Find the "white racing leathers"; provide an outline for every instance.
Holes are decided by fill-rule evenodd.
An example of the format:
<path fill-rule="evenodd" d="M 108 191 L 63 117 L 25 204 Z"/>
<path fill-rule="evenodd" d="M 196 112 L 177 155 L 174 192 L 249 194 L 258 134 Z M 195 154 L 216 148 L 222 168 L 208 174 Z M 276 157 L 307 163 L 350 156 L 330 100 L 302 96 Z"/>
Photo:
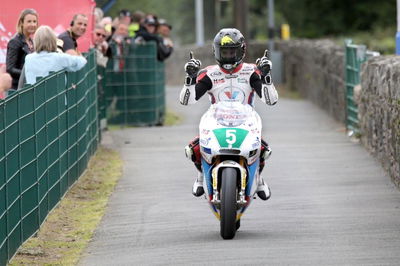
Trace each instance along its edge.
<path fill-rule="evenodd" d="M 180 93 L 180 104 L 185 105 L 196 103 L 205 93 L 208 93 L 210 100 L 212 104 L 222 101 L 235 101 L 254 106 L 254 94 L 256 93 L 262 101 L 269 105 L 274 105 L 278 100 L 278 94 L 271 80 L 271 76 L 263 77 L 260 76 L 260 72 L 254 64 L 242 63 L 233 71 L 229 73 L 222 69 L 217 65 L 212 65 L 207 67 L 199 72 L 196 80 L 188 78 L 187 79 Z"/>

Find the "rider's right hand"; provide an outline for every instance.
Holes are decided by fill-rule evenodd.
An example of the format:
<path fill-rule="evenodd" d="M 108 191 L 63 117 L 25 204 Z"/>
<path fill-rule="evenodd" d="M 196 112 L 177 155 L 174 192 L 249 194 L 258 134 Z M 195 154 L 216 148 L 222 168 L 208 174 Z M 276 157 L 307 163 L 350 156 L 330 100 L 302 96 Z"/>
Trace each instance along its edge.
<path fill-rule="evenodd" d="M 200 69 L 201 65 L 201 61 L 197 59 L 192 58 L 186 63 L 184 67 L 185 71 L 189 77 L 193 78 L 197 77 L 197 74 Z"/>

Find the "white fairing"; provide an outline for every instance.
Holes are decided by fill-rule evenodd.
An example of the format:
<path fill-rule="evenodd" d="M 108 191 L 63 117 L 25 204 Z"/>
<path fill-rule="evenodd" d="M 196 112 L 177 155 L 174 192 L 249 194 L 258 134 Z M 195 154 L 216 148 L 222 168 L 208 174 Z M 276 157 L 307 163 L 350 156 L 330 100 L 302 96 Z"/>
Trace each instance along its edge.
<path fill-rule="evenodd" d="M 211 106 L 206 113 L 202 116 L 199 127 L 201 152 L 203 158 L 210 164 L 213 157 L 217 155 L 231 154 L 226 150 L 233 150 L 237 151 L 237 155 L 246 158 L 248 165 L 253 164 L 259 157 L 261 145 L 261 137 L 262 125 L 260 117 L 251 105 L 244 105 L 238 102 L 220 102 Z M 215 132 L 219 132 L 225 135 L 220 136 L 219 141 Z M 251 150 L 254 153 L 250 154 Z"/>

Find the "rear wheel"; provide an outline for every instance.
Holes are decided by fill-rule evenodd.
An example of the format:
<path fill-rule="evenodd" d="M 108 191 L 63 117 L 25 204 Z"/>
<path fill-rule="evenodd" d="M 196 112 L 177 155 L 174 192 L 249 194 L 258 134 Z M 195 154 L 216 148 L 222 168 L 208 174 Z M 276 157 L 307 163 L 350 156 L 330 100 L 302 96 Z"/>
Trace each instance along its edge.
<path fill-rule="evenodd" d="M 237 173 L 234 168 L 224 168 L 222 171 L 221 197 L 221 208 L 220 213 L 221 217 L 220 222 L 220 233 L 223 239 L 231 239 L 235 236 L 236 230 L 236 226 L 237 202 L 236 195 Z"/>

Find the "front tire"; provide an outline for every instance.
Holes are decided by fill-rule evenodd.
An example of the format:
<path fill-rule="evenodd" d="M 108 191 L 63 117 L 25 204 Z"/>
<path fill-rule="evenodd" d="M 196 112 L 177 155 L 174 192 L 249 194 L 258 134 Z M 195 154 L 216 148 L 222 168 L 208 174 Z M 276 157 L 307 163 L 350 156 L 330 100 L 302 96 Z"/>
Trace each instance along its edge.
<path fill-rule="evenodd" d="M 221 197 L 221 204 L 220 217 L 221 215 L 220 224 L 220 233 L 223 239 L 230 239 L 234 238 L 236 231 L 237 199 L 237 171 L 233 168 L 224 168 L 222 171 Z"/>

